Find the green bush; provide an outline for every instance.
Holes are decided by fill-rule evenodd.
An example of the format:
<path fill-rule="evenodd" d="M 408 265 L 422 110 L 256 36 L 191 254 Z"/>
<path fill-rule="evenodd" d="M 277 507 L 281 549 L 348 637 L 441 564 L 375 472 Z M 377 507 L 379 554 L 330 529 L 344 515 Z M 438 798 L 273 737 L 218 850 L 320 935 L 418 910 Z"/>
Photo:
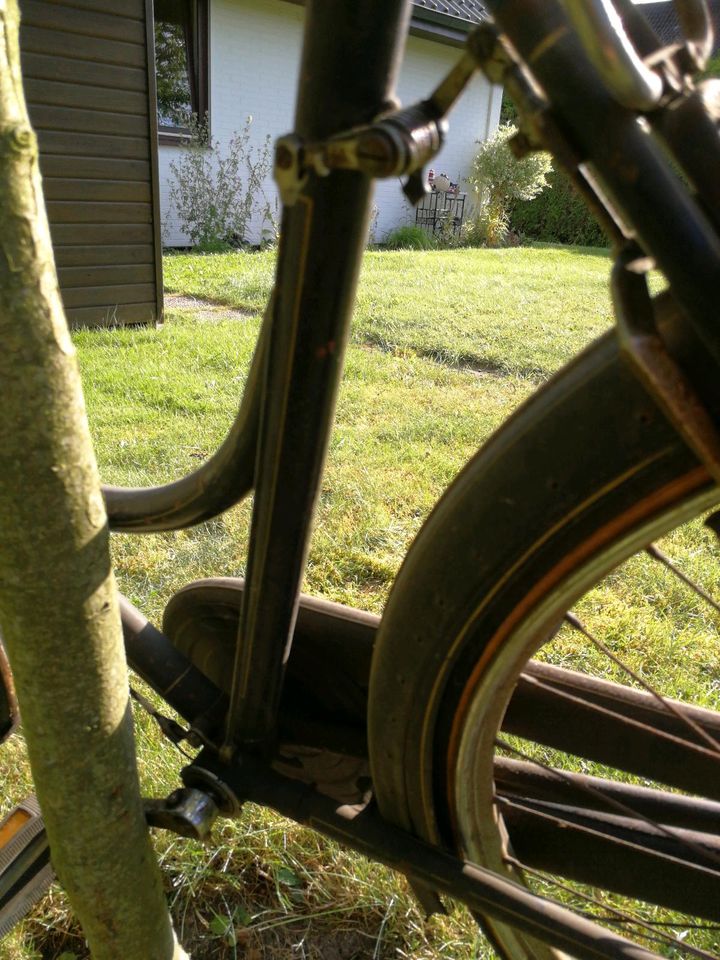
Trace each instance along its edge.
<path fill-rule="evenodd" d="M 421 227 L 413 225 L 409 225 L 397 228 L 388 234 L 385 244 L 388 249 L 393 250 L 422 250 L 435 248 L 436 242 L 433 236 Z"/>
<path fill-rule="evenodd" d="M 222 146 L 210 135 L 207 121 L 195 117 L 189 122 L 190 136 L 185 147 L 169 165 L 171 174 L 169 200 L 176 213 L 180 228 L 189 238 L 191 243 L 206 252 L 221 251 L 224 245 L 241 246 L 247 241 L 246 233 L 256 215 L 262 217 L 263 235 L 268 224 L 274 230 L 273 210 L 264 193 L 264 184 L 272 169 L 273 152 L 269 134 L 258 148 L 251 144 L 252 116 L 247 118 L 241 131 L 234 133 L 226 145 Z"/>
<path fill-rule="evenodd" d="M 510 213 L 511 229 L 528 239 L 545 242 L 608 247 L 608 240 L 564 174 L 553 169 L 548 176 L 549 188 L 533 200 L 515 202 Z"/>
<path fill-rule="evenodd" d="M 221 240 L 204 240 L 195 245 L 193 252 L 200 254 L 206 254 L 225 253 L 232 252 L 235 248 L 229 242 Z"/>
<path fill-rule="evenodd" d="M 518 112 L 514 102 L 509 96 L 505 90 L 503 93 L 501 104 L 500 123 L 501 125 L 510 124 L 518 125 Z"/>
<path fill-rule="evenodd" d="M 513 202 L 520 200 L 529 200 L 542 192 L 547 183 L 546 176 L 551 167 L 549 154 L 534 152 L 520 159 L 514 157 L 508 144 L 517 132 L 517 127 L 512 124 L 502 124 L 494 134 L 480 145 L 467 180 L 474 192 L 470 231 L 477 237 L 483 235 L 489 247 L 504 243 L 508 233 L 510 212 Z"/>

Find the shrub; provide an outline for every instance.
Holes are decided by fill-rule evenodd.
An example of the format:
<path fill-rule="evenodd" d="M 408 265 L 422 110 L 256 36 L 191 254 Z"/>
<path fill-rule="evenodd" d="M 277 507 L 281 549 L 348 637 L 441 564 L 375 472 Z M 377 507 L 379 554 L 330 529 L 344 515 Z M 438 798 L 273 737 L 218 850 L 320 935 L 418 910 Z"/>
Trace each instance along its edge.
<path fill-rule="evenodd" d="M 233 252 L 234 248 L 231 244 L 226 241 L 218 240 L 205 240 L 196 244 L 193 252 L 202 254 L 225 253 Z"/>
<path fill-rule="evenodd" d="M 500 118 L 500 124 L 512 123 L 517 125 L 518 117 L 518 112 L 514 102 L 509 96 L 505 90 L 502 95 Z"/>
<path fill-rule="evenodd" d="M 720 77 L 720 52 L 715 52 L 708 61 L 704 69 L 700 75 L 701 79 L 715 78 Z"/>
<path fill-rule="evenodd" d="M 371 209 L 368 228 L 367 243 L 367 247 L 373 247 L 377 245 L 377 232 L 379 216 L 379 206 L 374 202 Z"/>
<path fill-rule="evenodd" d="M 411 250 L 417 250 L 432 249 L 436 247 L 436 242 L 433 236 L 421 227 L 414 225 L 409 225 L 397 228 L 389 233 L 386 239 L 386 248 L 393 250 L 398 250 L 402 249 Z"/>
<path fill-rule="evenodd" d="M 607 238 L 564 174 L 553 169 L 548 176 L 549 189 L 533 200 L 516 202 L 512 208 L 510 218 L 512 228 L 528 239 L 552 243 L 573 244 L 588 246 L 608 246 Z"/>
<path fill-rule="evenodd" d="M 508 235 L 510 207 L 514 201 L 530 199 L 537 196 L 547 185 L 547 174 L 551 168 L 550 157 L 545 153 L 533 152 L 519 161 L 513 156 L 507 142 L 518 130 L 513 124 L 502 124 L 493 136 L 481 143 L 473 162 L 471 173 L 467 179 L 474 192 L 474 207 L 471 217 L 473 222 L 469 230 L 477 235 L 484 234 L 486 242 L 492 246 L 501 244 Z"/>
<path fill-rule="evenodd" d="M 253 148 L 249 143 L 252 118 L 248 117 L 241 132 L 234 134 L 224 151 L 210 135 L 206 122 L 193 118 L 188 146 L 181 156 L 169 164 L 172 177 L 169 199 L 177 214 L 181 229 L 188 235 L 192 243 L 207 248 L 225 242 L 237 247 L 246 241 L 247 230 L 255 215 L 261 215 L 263 224 L 273 220 L 272 211 L 262 188 L 272 166 L 272 150 L 270 136 L 266 137 L 260 148 Z"/>

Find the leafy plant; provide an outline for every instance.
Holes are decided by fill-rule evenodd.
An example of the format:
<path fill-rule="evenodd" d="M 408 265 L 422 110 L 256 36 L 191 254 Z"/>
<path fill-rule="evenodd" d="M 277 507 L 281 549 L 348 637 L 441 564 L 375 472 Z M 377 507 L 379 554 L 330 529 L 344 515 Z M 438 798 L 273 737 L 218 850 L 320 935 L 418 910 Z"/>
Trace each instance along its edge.
<path fill-rule="evenodd" d="M 233 252 L 234 246 L 230 242 L 223 240 L 202 240 L 195 245 L 194 250 L 195 253 L 211 254 L 218 253 L 228 253 Z"/>
<path fill-rule="evenodd" d="M 715 52 L 708 61 L 703 72 L 700 76 L 702 79 L 715 78 L 720 77 L 720 52 Z"/>
<path fill-rule="evenodd" d="M 481 143 L 473 162 L 471 172 L 467 179 L 474 193 L 474 207 L 468 232 L 477 238 L 483 236 L 489 246 L 501 245 L 508 233 L 510 208 L 513 201 L 533 199 L 547 186 L 547 175 L 552 166 L 548 154 L 534 152 L 519 160 L 512 155 L 507 142 L 518 132 L 513 124 L 502 124 L 491 138 Z"/>
<path fill-rule="evenodd" d="M 224 149 L 210 135 L 207 122 L 193 118 L 190 123 L 190 139 L 182 157 L 170 163 L 172 178 L 169 199 L 177 214 L 180 227 L 193 244 L 208 250 L 224 243 L 239 246 L 247 242 L 247 230 L 255 217 L 260 216 L 263 224 L 274 223 L 273 210 L 264 192 L 264 183 L 272 167 L 271 137 L 267 135 L 260 147 L 253 147 L 250 141 L 252 117 L 248 117 L 241 131 L 235 133 Z"/>
<path fill-rule="evenodd" d="M 420 226 L 412 225 L 407 225 L 395 229 L 389 233 L 386 239 L 386 247 L 391 250 L 421 250 L 432 249 L 436 247 L 436 243 L 434 237 Z"/>
<path fill-rule="evenodd" d="M 162 126 L 185 127 L 192 118 L 191 95 L 187 67 L 187 45 L 182 25 L 156 16 L 155 23 L 155 53 L 158 119 Z"/>
<path fill-rule="evenodd" d="M 377 232 L 379 216 L 380 211 L 377 203 L 373 203 L 370 214 L 367 243 L 369 247 L 375 246 L 377 243 Z"/>
<path fill-rule="evenodd" d="M 513 205 L 510 217 L 512 228 L 528 239 L 552 243 L 573 244 L 587 246 L 608 247 L 608 239 L 590 212 L 562 172 L 552 169 L 548 175 L 549 189 L 531 201 L 518 201 Z"/>
<path fill-rule="evenodd" d="M 518 118 L 518 112 L 514 102 L 509 96 L 505 90 L 502 95 L 500 118 L 500 124 L 512 123 L 516 123 Z"/>
<path fill-rule="evenodd" d="M 454 216 L 449 215 L 440 219 L 436 224 L 433 236 L 434 246 L 440 249 L 454 249 L 466 245 L 466 241 L 462 229 L 457 226 L 457 222 Z"/>

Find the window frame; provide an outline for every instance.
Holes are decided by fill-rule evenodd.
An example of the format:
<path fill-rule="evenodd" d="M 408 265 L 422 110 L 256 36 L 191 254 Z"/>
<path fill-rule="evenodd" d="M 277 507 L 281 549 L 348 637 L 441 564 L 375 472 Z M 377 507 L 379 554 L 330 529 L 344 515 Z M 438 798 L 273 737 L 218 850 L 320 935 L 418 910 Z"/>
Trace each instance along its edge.
<path fill-rule="evenodd" d="M 209 16 L 210 0 L 191 0 L 192 34 L 192 51 L 190 85 L 193 105 L 197 104 L 197 116 L 206 120 L 209 132 L 210 114 L 209 80 L 210 76 L 209 51 L 209 35 L 210 31 Z M 161 125 L 156 102 L 155 108 L 159 143 L 165 145 L 186 145 L 190 138 L 190 128 L 180 126 L 174 127 Z M 155 81 L 157 85 L 157 62 L 154 56 Z M 154 13 L 153 15 L 153 36 L 154 34 Z"/>

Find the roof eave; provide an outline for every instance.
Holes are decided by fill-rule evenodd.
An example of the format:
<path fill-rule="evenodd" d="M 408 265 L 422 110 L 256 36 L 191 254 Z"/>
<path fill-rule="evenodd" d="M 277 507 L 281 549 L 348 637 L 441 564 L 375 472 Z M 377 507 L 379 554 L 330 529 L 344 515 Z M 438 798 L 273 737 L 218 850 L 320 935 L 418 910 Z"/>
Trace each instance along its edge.
<path fill-rule="evenodd" d="M 410 34 L 414 36 L 435 41 L 456 47 L 463 47 L 468 34 L 474 25 L 451 17 L 443 16 L 439 14 L 434 17 L 412 15 L 410 25 Z"/>
<path fill-rule="evenodd" d="M 465 43 L 467 36 L 476 24 L 440 12 L 418 7 L 413 7 L 410 25 L 410 34 L 414 36 L 435 41 L 456 47 L 462 47 Z M 285 0 L 296 5 L 305 6 L 307 0 Z"/>

